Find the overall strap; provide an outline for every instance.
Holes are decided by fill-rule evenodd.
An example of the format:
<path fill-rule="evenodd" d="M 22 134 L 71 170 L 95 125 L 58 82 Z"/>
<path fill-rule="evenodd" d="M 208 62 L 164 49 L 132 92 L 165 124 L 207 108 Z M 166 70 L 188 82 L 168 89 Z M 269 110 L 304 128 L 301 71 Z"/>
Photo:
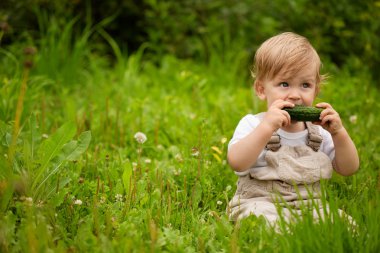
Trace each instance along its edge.
<path fill-rule="evenodd" d="M 308 130 L 308 136 L 307 145 L 313 149 L 314 151 L 318 151 L 321 145 L 323 139 L 319 131 L 318 127 L 310 122 L 305 122 L 306 126 Z"/>
<path fill-rule="evenodd" d="M 276 133 L 278 132 L 274 132 L 271 137 L 269 141 L 265 147 L 267 150 L 276 151 L 281 147 L 280 140 L 280 136 Z"/>

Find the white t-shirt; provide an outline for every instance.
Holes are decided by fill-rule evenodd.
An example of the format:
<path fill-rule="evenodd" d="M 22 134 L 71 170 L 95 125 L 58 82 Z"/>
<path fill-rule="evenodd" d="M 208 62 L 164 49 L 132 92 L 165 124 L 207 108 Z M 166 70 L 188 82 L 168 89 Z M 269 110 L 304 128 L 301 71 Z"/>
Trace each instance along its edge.
<path fill-rule="evenodd" d="M 228 148 L 229 148 L 236 143 L 242 139 L 254 130 L 260 123 L 262 118 L 265 113 L 260 113 L 255 115 L 249 114 L 242 118 L 239 123 L 235 130 L 233 137 L 228 144 Z M 306 129 L 300 132 L 292 133 L 279 129 L 277 133 L 280 137 L 280 141 L 281 145 L 288 146 L 302 146 L 307 144 L 308 130 Z M 335 151 L 333 142 L 330 133 L 318 125 L 319 132 L 323 139 L 319 150 L 324 153 L 332 160 L 334 159 L 335 155 Z M 235 172 L 238 176 L 243 176 L 248 174 L 250 170 L 264 169 L 267 165 L 265 157 L 267 150 L 263 149 L 258 158 L 255 164 L 252 165 L 251 168 L 243 172 Z"/>

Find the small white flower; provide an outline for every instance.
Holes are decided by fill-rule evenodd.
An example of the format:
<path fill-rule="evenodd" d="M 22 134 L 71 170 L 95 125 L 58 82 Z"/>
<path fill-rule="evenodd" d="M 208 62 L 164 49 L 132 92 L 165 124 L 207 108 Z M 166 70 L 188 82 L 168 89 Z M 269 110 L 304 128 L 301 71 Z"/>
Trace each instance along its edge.
<path fill-rule="evenodd" d="M 49 137 L 48 134 L 42 134 L 42 138 L 48 139 L 47 138 Z"/>
<path fill-rule="evenodd" d="M 349 121 L 354 124 L 358 123 L 357 122 L 357 115 L 353 115 L 349 117 Z"/>
<path fill-rule="evenodd" d="M 106 202 L 106 197 L 105 196 L 101 196 L 99 201 L 102 205 L 103 204 Z"/>
<path fill-rule="evenodd" d="M 147 164 L 151 164 L 152 160 L 151 162 L 151 159 L 147 158 L 146 160 L 145 158 L 145 163 Z"/>
<path fill-rule="evenodd" d="M 79 199 L 77 199 L 74 201 L 74 205 L 82 205 L 82 201 Z"/>
<path fill-rule="evenodd" d="M 231 184 L 230 186 L 229 184 L 226 188 L 226 190 L 227 192 L 231 190 L 232 188 Z"/>
<path fill-rule="evenodd" d="M 222 145 L 223 144 L 227 142 L 227 138 L 225 137 L 224 136 L 221 140 Z"/>
<path fill-rule="evenodd" d="M 181 169 L 176 170 L 175 168 L 173 172 L 173 173 L 175 176 L 179 176 L 181 173 L 182 172 Z"/>
<path fill-rule="evenodd" d="M 180 153 L 179 153 L 175 155 L 175 159 L 179 162 L 182 163 L 183 161 L 183 159 Z"/>
<path fill-rule="evenodd" d="M 134 137 L 138 143 L 143 144 L 147 139 L 146 135 L 145 134 L 141 132 L 137 132 L 134 136 Z"/>
<path fill-rule="evenodd" d="M 115 198 L 117 202 L 122 202 L 124 197 L 123 196 L 122 194 L 117 194 L 116 193 Z"/>
<path fill-rule="evenodd" d="M 217 205 L 222 205 L 224 203 L 221 201 L 217 201 Z"/>
<path fill-rule="evenodd" d="M 189 117 L 192 121 L 193 120 L 195 119 L 197 115 L 194 113 L 190 113 Z"/>
<path fill-rule="evenodd" d="M 134 162 L 132 162 L 133 171 L 136 171 L 138 166 L 138 163 Z"/>
<path fill-rule="evenodd" d="M 198 148 L 194 147 L 191 149 L 191 155 L 195 157 L 198 157 L 199 156 L 199 152 Z"/>

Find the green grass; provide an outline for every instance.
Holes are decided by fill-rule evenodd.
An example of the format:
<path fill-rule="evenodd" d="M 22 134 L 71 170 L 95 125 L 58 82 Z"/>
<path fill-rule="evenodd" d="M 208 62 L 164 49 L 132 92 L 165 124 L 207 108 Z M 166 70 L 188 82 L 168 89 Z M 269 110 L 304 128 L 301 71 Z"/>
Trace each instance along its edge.
<path fill-rule="evenodd" d="M 262 218 L 250 217 L 237 224 L 230 222 L 226 214 L 226 204 L 233 195 L 237 178 L 226 162 L 226 138 L 230 139 L 238 122 L 245 114 L 259 112 L 266 107 L 253 96 L 249 78 L 249 55 L 243 51 L 219 55 L 214 52 L 207 64 L 165 56 L 158 66 L 144 56 L 143 49 L 127 57 L 122 55 L 113 40 L 101 31 L 114 50 L 118 60 L 115 66 L 111 66 L 105 57 L 85 49 L 89 46 L 87 33 L 70 49 L 66 40 L 70 40 L 71 23 L 58 44 L 53 40 L 59 38 L 55 30 L 49 32 L 40 44 L 45 46 L 35 57 L 35 65 L 31 72 L 24 101 L 19 134 L 14 149 L 14 159 L 9 161 L 16 106 L 22 78 L 22 56 L 17 56 L 16 49 L 2 50 L 2 63 L 10 67 L 0 73 L 1 91 L 1 123 L 0 224 L 0 252 L 87 252 L 315 252 L 376 252 L 380 250 L 379 172 L 380 156 L 377 151 L 380 143 L 379 91 L 365 72 L 352 74 L 349 70 L 330 68 L 333 75 L 317 100 L 329 102 L 338 110 L 360 153 L 361 167 L 356 175 L 346 178 L 334 174 L 325 187 L 333 219 L 313 224 L 307 215 L 303 221 L 285 226 L 280 232 L 266 226 Z M 353 230 L 346 221 L 337 216 L 338 207 L 356 219 L 357 227 Z M 147 141 L 141 145 L 133 137 L 138 132 L 146 133 Z"/>

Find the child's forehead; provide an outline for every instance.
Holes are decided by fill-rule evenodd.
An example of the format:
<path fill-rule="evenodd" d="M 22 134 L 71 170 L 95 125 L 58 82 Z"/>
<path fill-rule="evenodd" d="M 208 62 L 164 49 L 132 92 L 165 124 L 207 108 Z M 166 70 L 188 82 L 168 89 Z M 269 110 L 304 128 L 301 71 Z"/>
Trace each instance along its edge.
<path fill-rule="evenodd" d="M 295 66 L 289 67 L 284 67 L 276 76 L 277 78 L 286 79 L 292 79 L 297 77 L 298 78 L 305 80 L 309 80 L 314 81 L 316 78 L 317 73 L 317 69 L 315 68 L 315 64 L 309 64 L 305 65 L 296 67 Z"/>

